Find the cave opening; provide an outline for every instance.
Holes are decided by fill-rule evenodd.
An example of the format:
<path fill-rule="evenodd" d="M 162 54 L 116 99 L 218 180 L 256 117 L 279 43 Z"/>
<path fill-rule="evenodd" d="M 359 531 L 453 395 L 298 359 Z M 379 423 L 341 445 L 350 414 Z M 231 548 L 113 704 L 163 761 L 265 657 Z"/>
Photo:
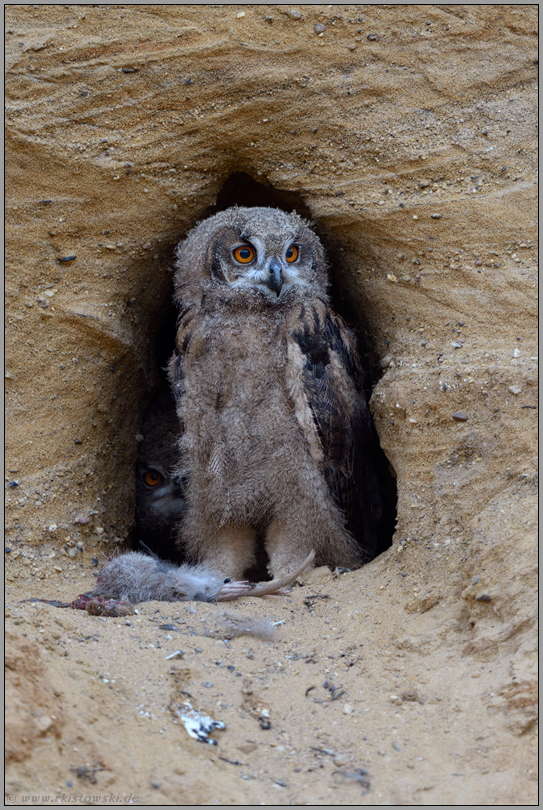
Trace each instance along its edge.
<path fill-rule="evenodd" d="M 136 528 L 133 534 L 133 547 L 149 549 L 163 559 L 179 563 L 184 560 L 176 545 L 172 524 L 178 509 L 182 509 L 183 479 L 170 473 L 177 459 L 176 443 L 179 431 L 174 402 L 167 376 L 167 366 L 174 347 L 177 312 L 172 299 L 174 287 L 170 287 L 168 295 L 150 325 L 150 340 L 154 347 L 156 370 L 152 395 L 143 419 L 136 476 L 137 484 Z M 346 276 L 341 246 L 341 234 L 331 234 L 316 222 L 301 194 L 291 191 L 281 191 L 242 171 L 230 175 L 221 188 L 214 203 L 202 212 L 198 222 L 235 205 L 246 207 L 262 206 L 279 208 L 288 213 L 293 211 L 312 222 L 325 248 L 330 263 L 331 297 L 335 309 L 355 333 L 363 371 L 363 387 L 367 402 L 383 372 L 368 322 L 359 307 L 354 308 L 342 281 Z M 377 542 L 377 556 L 390 547 L 395 529 L 397 509 L 396 474 L 381 447 L 375 430 L 376 442 L 372 463 L 379 482 L 383 507 L 383 519 Z M 265 566 L 266 556 L 261 543 L 257 565 L 246 574 L 254 580 L 267 578 Z"/>

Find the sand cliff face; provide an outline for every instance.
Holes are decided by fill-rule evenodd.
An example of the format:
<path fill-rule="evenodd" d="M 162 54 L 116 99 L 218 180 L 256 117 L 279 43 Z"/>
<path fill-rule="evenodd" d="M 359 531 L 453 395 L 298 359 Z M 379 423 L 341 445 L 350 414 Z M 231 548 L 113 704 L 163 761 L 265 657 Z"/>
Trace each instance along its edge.
<path fill-rule="evenodd" d="M 70 768 L 91 767 L 100 792 L 136 793 L 151 803 L 272 803 L 530 803 L 534 797 L 536 516 L 536 6 L 525 5 L 145 6 L 10 6 L 6 10 L 7 331 L 6 335 L 8 616 L 13 623 L 11 669 L 16 697 L 8 731 L 13 762 L 7 784 L 14 795 L 92 784 Z M 333 256 L 335 284 L 367 330 L 380 375 L 371 403 L 382 446 L 397 474 L 398 517 L 393 546 L 370 566 L 337 579 L 320 571 L 286 603 L 241 604 L 239 610 L 286 620 L 282 642 L 213 641 L 209 638 L 160 640 L 152 606 L 145 606 L 134 629 L 45 605 L 18 604 L 26 597 L 70 598 L 92 586 L 93 565 L 129 534 L 134 514 L 134 466 L 145 398 L 156 382 L 155 343 L 169 305 L 173 246 L 220 199 L 246 204 L 251 189 L 239 172 L 268 188 L 271 202 L 295 204 L 312 218 Z M 155 705 L 170 706 L 185 674 L 193 702 L 228 723 L 218 753 L 244 767 L 227 764 L 155 710 L 141 720 L 141 666 Z M 167 677 L 170 645 L 187 646 L 183 668 Z M 334 678 L 347 696 L 334 702 L 321 682 Z M 274 717 L 271 730 L 258 726 L 259 699 Z M 210 665 L 216 689 L 200 688 L 199 676 Z M 367 769 L 371 785 L 368 795 L 352 774 Z M 191 626 L 188 606 L 165 611 Z M 115 669 L 123 694 L 102 682 Z M 307 607 L 303 599 L 317 591 L 331 597 Z M 237 667 L 241 679 L 212 659 Z M 37 664 L 26 668 L 29 647 Z"/>

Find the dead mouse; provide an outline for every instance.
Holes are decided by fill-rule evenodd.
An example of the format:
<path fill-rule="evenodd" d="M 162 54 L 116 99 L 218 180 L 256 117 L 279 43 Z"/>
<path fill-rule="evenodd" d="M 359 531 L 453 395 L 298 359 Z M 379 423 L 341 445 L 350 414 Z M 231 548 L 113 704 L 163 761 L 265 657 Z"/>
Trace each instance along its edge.
<path fill-rule="evenodd" d="M 315 555 L 313 550 L 298 569 L 283 577 L 254 586 L 245 581 L 230 581 L 205 565 L 174 564 L 165 562 L 139 552 L 131 552 L 112 558 L 101 570 L 97 579 L 96 595 L 105 595 L 115 598 L 124 598 L 133 603 L 148 601 L 218 601 L 225 601 L 246 596 L 262 596 L 279 593 L 305 571 L 313 562 Z"/>

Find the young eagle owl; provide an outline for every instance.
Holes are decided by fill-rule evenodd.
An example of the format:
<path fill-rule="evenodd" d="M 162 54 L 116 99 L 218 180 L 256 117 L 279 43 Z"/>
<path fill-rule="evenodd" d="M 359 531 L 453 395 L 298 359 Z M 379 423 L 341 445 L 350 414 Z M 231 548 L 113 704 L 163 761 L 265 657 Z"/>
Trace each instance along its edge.
<path fill-rule="evenodd" d="M 185 511 L 185 480 L 174 472 L 179 460 L 178 439 L 180 430 L 173 397 L 168 384 L 165 379 L 157 389 L 143 419 L 142 430 L 143 437 L 140 444 L 136 472 L 136 514 L 135 539 L 163 559 L 178 563 L 183 557 L 175 546 L 176 531 Z"/>
<path fill-rule="evenodd" d="M 175 352 L 170 363 L 170 375 L 182 430 L 178 474 L 186 477 L 186 512 L 180 528 L 180 542 L 192 560 L 207 564 L 227 576 L 238 578 L 254 563 L 257 537 L 263 538 L 273 578 L 297 569 L 313 548 L 317 564 L 355 567 L 374 558 L 381 507 L 378 485 L 372 473 L 373 427 L 361 384 L 361 376 L 353 336 L 329 304 L 327 264 L 322 245 L 305 220 L 275 208 L 232 208 L 211 217 L 195 227 L 178 247 L 174 294 L 180 308 Z"/>

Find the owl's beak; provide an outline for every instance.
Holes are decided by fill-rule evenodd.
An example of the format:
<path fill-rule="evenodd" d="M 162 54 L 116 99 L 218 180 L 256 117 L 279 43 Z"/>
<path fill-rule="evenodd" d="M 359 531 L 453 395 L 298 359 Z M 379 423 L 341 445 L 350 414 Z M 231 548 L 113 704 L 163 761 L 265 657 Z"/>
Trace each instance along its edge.
<path fill-rule="evenodd" d="M 267 278 L 266 284 L 270 289 L 276 293 L 277 297 L 279 297 L 282 287 L 283 282 L 282 275 L 282 268 L 278 261 L 274 259 L 270 262 L 268 280 Z"/>

